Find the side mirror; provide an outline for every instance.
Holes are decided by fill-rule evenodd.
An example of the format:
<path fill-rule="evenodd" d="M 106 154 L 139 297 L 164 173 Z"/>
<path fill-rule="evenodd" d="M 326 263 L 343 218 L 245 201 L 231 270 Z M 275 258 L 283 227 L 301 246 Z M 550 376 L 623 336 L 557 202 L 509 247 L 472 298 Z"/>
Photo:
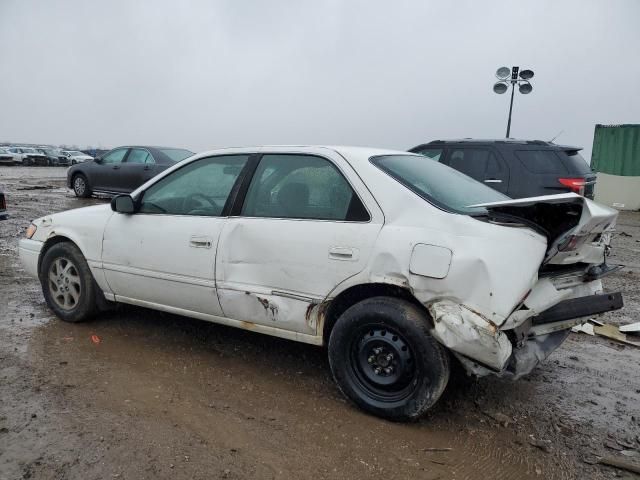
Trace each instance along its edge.
<path fill-rule="evenodd" d="M 114 197 L 111 201 L 111 209 L 116 212 L 126 214 L 131 214 L 135 213 L 135 205 L 133 199 L 130 195 L 118 195 Z"/>
<path fill-rule="evenodd" d="M 95 157 L 93 160 L 94 162 L 99 164 L 102 163 L 102 158 L 98 157 Z"/>

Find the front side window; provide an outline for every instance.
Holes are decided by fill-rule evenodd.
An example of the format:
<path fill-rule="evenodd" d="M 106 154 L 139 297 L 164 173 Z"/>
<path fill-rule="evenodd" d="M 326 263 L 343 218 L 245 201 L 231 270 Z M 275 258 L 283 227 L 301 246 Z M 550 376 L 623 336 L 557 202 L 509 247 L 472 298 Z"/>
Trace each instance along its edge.
<path fill-rule="evenodd" d="M 126 147 L 121 149 L 117 149 L 110 152 L 105 155 L 102 159 L 102 163 L 107 164 L 118 164 L 122 162 L 127 152 Z M 70 152 L 70 155 L 74 155 L 74 152 Z"/>
<path fill-rule="evenodd" d="M 508 200 L 508 197 L 460 172 L 441 163 L 425 161 L 422 157 L 415 155 L 386 155 L 373 157 L 369 160 L 376 166 L 415 193 L 431 203 L 447 211 L 464 214 L 482 214 L 486 212 L 485 208 L 479 207 L 470 208 L 470 205 Z"/>
<path fill-rule="evenodd" d="M 321 157 L 309 155 L 273 154 L 263 156 L 252 179 L 242 210 L 243 216 L 348 221 L 369 221 L 369 215 L 364 206 L 347 181 L 332 163 Z"/>
<path fill-rule="evenodd" d="M 249 155 L 229 155 L 205 158 L 193 162 L 173 172 L 150 187 L 143 194 L 139 211 L 143 213 L 156 214 L 213 216 L 221 216 L 234 185 L 247 162 Z"/>
<path fill-rule="evenodd" d="M 143 149 L 133 148 L 130 152 L 127 158 L 126 162 L 136 164 L 154 163 L 153 158 L 149 152 Z"/>

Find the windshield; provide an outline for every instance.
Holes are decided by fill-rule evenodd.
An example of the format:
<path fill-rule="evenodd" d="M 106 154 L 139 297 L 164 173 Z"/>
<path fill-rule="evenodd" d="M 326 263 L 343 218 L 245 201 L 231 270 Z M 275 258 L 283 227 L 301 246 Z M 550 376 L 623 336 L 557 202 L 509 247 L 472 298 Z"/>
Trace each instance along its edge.
<path fill-rule="evenodd" d="M 22 149 L 24 153 L 40 153 L 35 150 L 36 149 L 30 148 L 25 148 L 23 147 Z"/>
<path fill-rule="evenodd" d="M 194 153 L 185 149 L 163 148 L 159 150 L 167 156 L 174 162 L 178 162 L 195 154 Z"/>
<path fill-rule="evenodd" d="M 418 155 L 386 155 L 373 157 L 369 160 L 383 171 L 429 202 L 447 211 L 464 214 L 485 214 L 487 210 L 481 207 L 470 208 L 469 205 L 507 200 L 508 197 L 461 173 L 449 167 Z"/>

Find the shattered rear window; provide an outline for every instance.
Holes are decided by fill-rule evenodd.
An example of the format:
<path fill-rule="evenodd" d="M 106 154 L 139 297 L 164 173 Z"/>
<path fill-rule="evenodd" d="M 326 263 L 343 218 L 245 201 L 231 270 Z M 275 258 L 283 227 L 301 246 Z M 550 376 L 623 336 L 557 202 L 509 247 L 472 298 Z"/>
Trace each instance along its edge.
<path fill-rule="evenodd" d="M 463 214 L 483 214 L 487 211 L 482 207 L 468 207 L 470 205 L 508 200 L 508 197 L 462 173 L 438 162 L 431 161 L 419 155 L 384 155 L 369 158 L 373 164 L 424 199 L 440 208 L 451 212 Z"/>

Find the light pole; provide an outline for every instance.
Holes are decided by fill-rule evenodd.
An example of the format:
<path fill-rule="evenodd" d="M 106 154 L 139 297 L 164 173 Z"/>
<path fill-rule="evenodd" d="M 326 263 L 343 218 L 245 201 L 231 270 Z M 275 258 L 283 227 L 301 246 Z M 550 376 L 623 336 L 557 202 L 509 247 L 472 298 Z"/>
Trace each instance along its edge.
<path fill-rule="evenodd" d="M 512 90 L 511 95 L 508 119 L 506 134 L 506 138 L 509 138 L 510 134 L 511 120 L 514 96 L 515 89 L 515 85 L 519 84 L 519 90 L 521 94 L 530 94 L 533 88 L 529 81 L 534 75 L 534 71 L 527 69 L 520 71 L 520 67 L 514 65 L 511 70 L 507 67 L 500 67 L 496 72 L 496 77 L 500 80 L 494 84 L 493 91 L 498 94 L 504 94 L 508 89 L 508 83 L 511 83 Z"/>

